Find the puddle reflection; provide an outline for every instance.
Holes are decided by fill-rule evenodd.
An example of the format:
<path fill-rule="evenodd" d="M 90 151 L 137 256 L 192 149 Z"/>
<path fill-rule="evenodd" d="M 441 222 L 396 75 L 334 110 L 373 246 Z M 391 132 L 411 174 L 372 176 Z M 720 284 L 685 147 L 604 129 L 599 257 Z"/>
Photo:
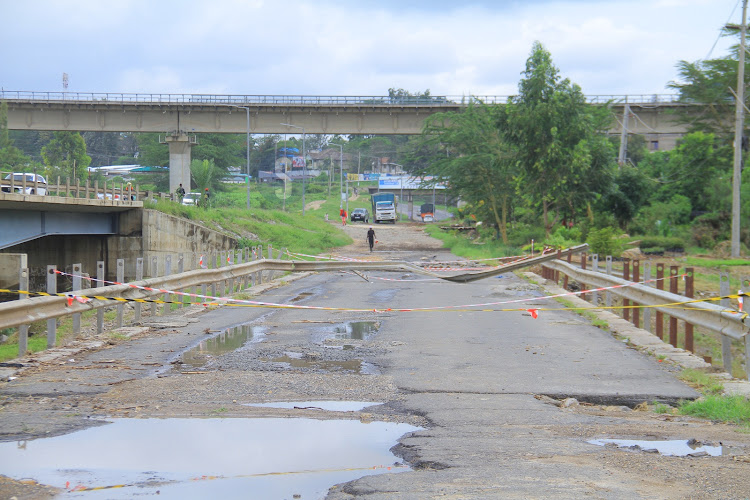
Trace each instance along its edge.
<path fill-rule="evenodd" d="M 294 368 L 317 370 L 322 370 L 330 372 L 351 372 L 361 374 L 380 374 L 375 366 L 358 359 L 348 360 L 326 360 L 308 359 L 300 357 L 294 353 L 289 353 L 285 355 L 270 359 L 266 359 L 262 360 L 277 363 L 283 363 L 288 366 Z"/>
<path fill-rule="evenodd" d="M 358 322 L 350 322 L 334 327 L 335 338 L 344 339 L 348 339 L 367 340 L 378 331 L 380 325 L 379 322 L 371 321 L 360 321 Z"/>
<path fill-rule="evenodd" d="M 65 435 L 28 441 L 22 449 L 14 442 L 0 443 L 0 470 L 7 476 L 19 479 L 32 478 L 41 483 L 67 489 L 69 498 L 131 498 L 135 496 L 157 495 L 161 498 L 323 498 L 332 485 L 369 475 L 410 470 L 398 464 L 397 459 L 389 450 L 403 434 L 421 429 L 410 425 L 386 422 L 363 423 L 357 420 L 272 419 L 226 419 L 116 419 L 110 424 Z"/>
<path fill-rule="evenodd" d="M 655 453 L 658 453 L 665 456 L 677 456 L 681 457 L 692 456 L 722 456 L 722 446 L 713 446 L 705 445 L 695 440 L 675 440 L 655 441 L 633 440 L 607 439 L 588 440 L 588 443 L 603 446 L 612 445 L 622 449 Z"/>
<path fill-rule="evenodd" d="M 208 360 L 212 357 L 218 356 L 238 349 L 249 343 L 262 341 L 265 336 L 265 329 L 262 327 L 245 324 L 228 328 L 221 333 L 213 337 L 205 339 L 193 348 L 185 352 L 182 356 L 183 363 L 193 368 L 197 368 L 205 366 Z"/>
<path fill-rule="evenodd" d="M 260 403 L 248 403 L 243 406 L 288 409 L 300 408 L 298 409 L 316 409 L 324 411 L 343 412 L 352 412 L 359 411 L 367 407 L 379 405 L 383 403 L 375 402 L 341 401 L 300 401 L 296 402 L 282 402 Z"/>

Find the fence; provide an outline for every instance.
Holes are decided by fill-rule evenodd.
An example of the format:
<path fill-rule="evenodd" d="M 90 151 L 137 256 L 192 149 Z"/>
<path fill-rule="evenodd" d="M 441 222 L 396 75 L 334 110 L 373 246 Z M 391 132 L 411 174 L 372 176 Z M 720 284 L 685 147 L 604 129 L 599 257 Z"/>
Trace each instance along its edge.
<path fill-rule="evenodd" d="M 29 173 L 11 175 L 11 172 L 0 172 L 0 188 L 3 192 L 10 193 L 33 195 L 46 195 L 70 198 L 107 200 L 117 204 L 127 204 L 134 201 L 164 199 L 175 200 L 177 194 L 169 193 L 159 193 L 143 190 L 138 185 L 134 186 L 130 183 L 109 181 L 105 179 L 101 187 L 97 179 L 92 184 L 88 179 L 82 183 L 80 179 L 74 179 L 72 183 L 70 177 L 63 179 L 57 175 L 56 184 L 40 175 Z"/>
<path fill-rule="evenodd" d="M 124 301 L 159 296 L 167 303 L 150 302 L 150 315 L 167 314 L 176 301 L 178 307 L 184 307 L 196 300 L 205 302 L 202 296 L 223 297 L 274 278 L 277 271 L 265 270 L 263 266 L 252 266 L 265 260 L 263 246 L 200 255 L 195 265 L 201 269 L 185 272 L 186 263 L 183 254 L 165 255 L 161 263 L 153 256 L 150 263 L 146 263 L 143 258 L 136 258 L 136 282 L 124 285 L 125 259 L 116 259 L 116 282 L 105 282 L 105 261 L 98 261 L 95 272 L 82 268 L 81 264 L 72 264 L 70 273 L 59 271 L 55 265 L 47 266 L 46 291 L 29 291 L 29 268 L 19 268 L 18 300 L 0 303 L 0 329 L 18 326 L 19 356 L 27 353 L 29 326 L 31 322 L 46 320 L 47 349 L 56 345 L 57 327 L 57 318 L 71 315 L 73 333 L 81 333 L 81 312 L 97 308 L 96 331 L 102 334 L 104 327 L 104 312 L 105 308 L 116 309 L 116 328 L 122 327 L 124 320 Z M 85 303 L 76 302 L 74 296 L 93 296 L 112 297 L 121 302 L 114 305 L 111 300 L 93 300 Z M 58 295 L 58 279 L 61 275 L 67 282 L 66 290 L 71 292 L 69 297 Z M 143 302 L 134 302 L 133 324 L 141 321 Z M 267 258 L 272 260 L 274 251 L 272 245 L 267 245 Z M 146 265 L 150 271 L 151 277 L 144 281 L 144 269 Z M 281 249 L 278 254 L 279 261 L 288 253 Z M 170 298 L 170 292 L 183 292 Z M 29 298 L 39 294 L 47 296 Z M 84 290 L 91 287 L 90 293 Z"/>
<path fill-rule="evenodd" d="M 679 321 L 683 323 L 683 348 L 694 353 L 694 327 L 699 327 L 703 330 L 721 334 L 723 366 L 726 371 L 732 374 L 732 361 L 731 340 L 739 340 L 744 343 L 745 355 L 744 363 L 746 373 L 750 376 L 750 337 L 741 315 L 729 308 L 730 300 L 725 298 L 718 304 L 702 301 L 692 302 L 694 295 L 694 269 L 689 267 L 680 273 L 679 267 L 657 263 L 655 277 L 651 262 L 641 263 L 637 260 L 623 259 L 622 279 L 613 275 L 613 260 L 611 256 L 606 257 L 604 272 L 600 272 L 598 255 L 591 255 L 591 269 L 587 270 L 588 262 L 587 254 L 581 254 L 580 267 L 573 266 L 569 256 L 566 262 L 559 260 L 549 261 L 542 266 L 542 277 L 558 283 L 562 277 L 562 287 L 570 289 L 570 279 L 575 280 L 586 293 L 579 295 L 583 299 L 604 307 L 613 307 L 613 297 L 619 298 L 622 304 L 614 309 L 621 309 L 623 318 L 667 341 L 674 347 L 678 347 Z M 731 294 L 729 277 L 728 273 L 721 273 L 719 294 L 723 298 Z M 679 289 L 680 282 L 684 282 L 682 294 Z M 743 284 L 749 282 L 750 278 L 744 278 Z M 667 331 L 663 330 L 667 317 Z"/>

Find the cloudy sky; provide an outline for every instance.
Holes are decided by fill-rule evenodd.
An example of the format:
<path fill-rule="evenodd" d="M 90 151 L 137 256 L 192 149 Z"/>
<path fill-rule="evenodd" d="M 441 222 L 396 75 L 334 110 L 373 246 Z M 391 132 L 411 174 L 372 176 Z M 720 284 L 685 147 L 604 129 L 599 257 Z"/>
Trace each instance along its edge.
<path fill-rule="evenodd" d="M 548 49 L 561 74 L 581 86 L 587 95 L 667 93 L 666 83 L 677 78 L 676 63 L 726 55 L 732 40 L 717 35 L 725 22 L 741 22 L 741 0 L 423 0 L 67 0 L 0 0 L 3 27 L 0 31 L 0 87 L 5 90 L 61 91 L 63 73 L 69 74 L 69 91 L 94 92 L 324 95 L 385 95 L 390 87 L 419 91 L 430 90 L 433 95 L 514 95 L 533 42 L 537 39 Z"/>

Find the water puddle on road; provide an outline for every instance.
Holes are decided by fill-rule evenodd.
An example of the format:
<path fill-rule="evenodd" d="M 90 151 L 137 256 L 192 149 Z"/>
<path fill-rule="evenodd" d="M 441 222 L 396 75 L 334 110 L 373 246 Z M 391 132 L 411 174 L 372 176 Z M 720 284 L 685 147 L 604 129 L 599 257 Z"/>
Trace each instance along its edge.
<path fill-rule="evenodd" d="M 288 367 L 295 368 L 324 371 L 329 372 L 350 372 L 368 375 L 380 373 L 375 366 L 358 359 L 346 360 L 326 360 L 306 357 L 297 353 L 285 353 L 285 355 L 269 359 L 262 359 L 262 361 L 277 363 L 282 363 Z"/>
<path fill-rule="evenodd" d="M 340 339 L 345 339 L 368 340 L 372 335 L 376 334 L 380 326 L 380 323 L 375 321 L 360 321 L 356 322 L 348 322 L 334 327 L 334 337 Z"/>
<path fill-rule="evenodd" d="M 384 422 L 363 423 L 357 420 L 272 419 L 224 419 L 116 419 L 109 424 L 59 436 L 28 441 L 0 443 L 0 469 L 4 475 L 18 479 L 32 478 L 40 483 L 67 489 L 66 498 L 129 499 L 138 496 L 157 496 L 161 498 L 261 498 L 265 499 L 324 498 L 330 486 L 368 475 L 408 471 L 389 450 L 402 435 L 421 429 L 407 424 Z"/>
<path fill-rule="evenodd" d="M 249 343 L 260 342 L 265 336 L 265 328 L 257 326 L 252 326 L 248 324 L 243 324 L 228 328 L 219 334 L 201 341 L 198 345 L 187 351 L 183 354 L 181 359 L 184 365 L 194 368 L 199 368 L 205 366 L 208 361 L 213 357 L 228 353 L 240 348 Z"/>
<path fill-rule="evenodd" d="M 603 446 L 613 446 L 624 450 L 641 451 L 651 453 L 658 453 L 664 456 L 692 457 L 709 456 L 722 456 L 722 446 L 714 446 L 706 445 L 693 439 L 689 440 L 675 440 L 653 441 L 631 440 L 605 439 L 589 440 L 588 443 Z"/>
<path fill-rule="evenodd" d="M 244 404 L 244 406 L 273 408 L 284 409 L 312 409 L 324 411 L 341 412 L 355 412 L 371 406 L 381 405 L 383 403 L 375 402 L 345 401 L 299 401 L 297 402 L 282 402 L 260 403 L 252 403 Z"/>

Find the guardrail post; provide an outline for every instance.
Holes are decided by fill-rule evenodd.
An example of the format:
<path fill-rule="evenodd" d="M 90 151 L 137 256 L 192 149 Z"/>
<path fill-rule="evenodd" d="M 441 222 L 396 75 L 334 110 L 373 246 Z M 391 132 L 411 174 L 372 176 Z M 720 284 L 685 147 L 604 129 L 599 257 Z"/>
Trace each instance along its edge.
<path fill-rule="evenodd" d="M 208 266 L 209 266 L 209 269 L 213 269 L 217 268 L 216 255 L 213 251 L 210 255 Z M 216 288 L 217 290 L 216 282 L 212 282 L 211 285 L 211 295 L 212 297 L 216 297 Z"/>
<path fill-rule="evenodd" d="M 70 182 L 70 178 L 68 177 L 66 177 L 66 197 L 70 197 L 71 195 Z"/>
<path fill-rule="evenodd" d="M 76 187 L 75 185 L 76 193 L 75 198 L 80 198 L 80 179 L 78 178 L 76 178 Z"/>
<path fill-rule="evenodd" d="M 569 290 L 569 278 L 567 274 L 565 274 L 563 281 L 563 287 L 565 290 Z M 572 253 L 568 253 L 567 258 L 567 262 L 570 263 L 572 262 Z"/>
<path fill-rule="evenodd" d="M 97 282 L 96 288 L 104 286 L 105 272 L 105 265 L 104 261 L 97 261 L 97 270 L 96 274 Z M 103 307 L 97 309 L 97 333 L 100 334 L 103 332 L 104 316 L 104 312 L 105 308 Z"/>
<path fill-rule="evenodd" d="M 622 316 L 626 321 L 630 321 L 630 299 L 623 299 L 622 304 L 623 302 Z M 630 259 L 624 257 L 623 262 L 623 279 L 630 282 Z"/>
<path fill-rule="evenodd" d="M 664 338 L 664 332 L 663 330 L 664 326 L 663 313 L 657 309 L 656 314 L 656 334 L 662 341 Z M 657 277 L 656 286 L 658 290 L 664 290 L 664 275 L 665 267 L 663 263 L 657 263 Z"/>
<path fill-rule="evenodd" d="M 182 274 L 185 271 L 184 266 L 184 254 L 179 252 L 178 257 L 177 270 L 178 274 Z M 179 295 L 180 308 L 185 307 L 185 295 Z M 177 290 L 180 291 L 184 292 L 184 290 Z"/>
<path fill-rule="evenodd" d="M 584 251 L 582 254 L 581 252 L 581 268 L 582 270 L 586 270 L 587 264 L 587 255 Z M 579 283 L 581 290 L 586 290 L 588 286 L 584 283 Z M 587 294 L 583 293 L 580 295 L 581 299 L 586 300 L 586 295 Z"/>
<path fill-rule="evenodd" d="M 732 369 L 733 362 L 732 357 L 732 350 L 731 339 L 723 334 L 721 337 L 722 345 L 722 359 L 724 370 L 731 375 L 733 370 Z M 725 297 L 731 293 L 730 288 L 730 277 L 729 273 L 723 272 L 719 274 L 720 286 L 720 296 Z M 725 299 L 720 300 L 720 305 L 725 308 L 730 308 L 730 299 Z"/>
<path fill-rule="evenodd" d="M 227 265 L 230 266 L 234 265 L 235 261 L 235 255 L 234 251 L 230 251 L 228 252 L 227 261 Z M 229 295 L 232 295 L 234 292 L 235 282 L 234 278 L 230 278 L 228 281 L 229 285 Z"/>
<path fill-rule="evenodd" d="M 117 283 L 121 284 L 125 282 L 124 271 L 124 259 L 116 259 L 116 279 Z M 123 325 L 124 303 L 118 303 L 117 308 L 117 314 L 116 327 L 121 329 Z"/>
<path fill-rule="evenodd" d="M 79 262 L 78 264 L 73 264 L 72 290 L 74 294 L 81 290 L 81 278 L 82 266 Z M 81 332 L 81 313 L 75 313 L 72 315 L 73 329 L 73 333 L 78 334 Z"/>
<path fill-rule="evenodd" d="M 632 270 L 633 276 L 632 281 L 636 283 L 640 282 L 640 262 L 637 260 L 633 260 L 632 265 Z M 640 311 L 638 303 L 633 302 L 633 323 L 636 327 L 640 328 Z"/>
<path fill-rule="evenodd" d="M 597 272 L 599 272 L 599 255 L 597 254 L 592 254 L 592 271 Z M 593 290 L 592 295 L 592 302 L 594 305 L 598 305 L 599 301 L 598 292 Z"/>
<path fill-rule="evenodd" d="M 255 247 L 251 247 L 251 255 L 250 257 L 252 261 L 258 260 L 257 259 L 256 253 L 255 251 Z M 251 273 L 251 286 L 255 286 L 256 282 L 256 278 L 257 272 L 253 272 L 255 273 Z"/>
<path fill-rule="evenodd" d="M 256 252 L 258 260 L 262 260 L 264 259 L 263 254 L 263 249 L 262 245 L 258 245 L 256 248 Z M 263 271 L 259 271 L 257 274 L 258 276 L 257 283 L 262 285 L 264 276 L 263 275 Z"/>
<path fill-rule="evenodd" d="M 90 180 L 88 179 L 86 179 L 85 186 L 85 198 L 88 199 L 90 198 Z"/>
<path fill-rule="evenodd" d="M 99 188 L 98 185 L 98 179 L 94 181 L 94 199 L 98 199 Z"/>
<path fill-rule="evenodd" d="M 669 324 L 669 342 L 673 347 L 677 347 L 678 339 L 678 322 L 676 317 L 670 315 Z M 678 295 L 678 279 L 677 281 L 678 267 L 676 266 L 670 266 L 670 292 Z"/>
<path fill-rule="evenodd" d="M 201 289 L 201 295 L 205 297 L 207 294 L 207 285 L 208 284 L 204 283 L 200 285 Z M 199 267 L 203 269 L 205 265 L 206 266 L 205 260 L 202 265 L 199 261 Z M 199 259 L 203 260 L 205 258 L 202 254 Z M 201 298 L 199 302 L 202 302 L 206 299 L 202 298 Z"/>
<path fill-rule="evenodd" d="M 685 290 L 685 296 L 688 298 L 694 298 L 694 268 L 686 268 L 685 271 L 686 275 Z M 686 321 L 685 326 L 685 350 L 692 352 L 694 352 L 694 326 Z"/>
<path fill-rule="evenodd" d="M 136 281 L 140 281 L 143 280 L 143 270 L 144 266 L 143 263 L 143 258 L 136 258 Z M 141 303 L 137 302 L 134 305 L 134 321 L 137 322 L 141 320 Z"/>
<path fill-rule="evenodd" d="M 559 282 L 559 272 L 560 271 L 556 270 L 554 272 L 554 279 L 556 286 Z M 561 251 L 562 250 L 558 249 L 557 254 L 557 259 L 560 260 L 561 258 Z"/>
<path fill-rule="evenodd" d="M 612 256 L 606 256 L 606 274 L 611 276 L 613 271 L 612 267 L 613 261 Z M 606 299 L 606 306 L 611 309 L 612 306 L 612 294 L 608 289 L 605 294 Z"/>
<path fill-rule="evenodd" d="M 151 257 L 150 277 L 153 278 L 158 277 L 158 261 L 156 256 Z M 153 302 L 151 304 L 151 316 L 154 317 L 157 315 L 157 303 Z M 150 298 L 154 299 L 158 298 L 158 296 L 154 295 Z"/>
<path fill-rule="evenodd" d="M 169 293 L 165 293 L 162 298 L 165 302 L 162 309 L 162 315 L 165 315 L 171 312 L 171 305 L 169 302 L 171 297 Z M 164 276 L 166 277 L 172 275 L 172 260 L 171 255 L 165 255 L 165 269 Z"/>
<path fill-rule="evenodd" d="M 20 325 L 18 328 L 18 336 L 19 356 L 25 355 L 28 349 L 28 335 L 29 325 Z M 28 268 L 19 268 L 19 291 L 29 291 L 29 272 Z M 25 300 L 29 298 L 28 294 L 19 293 L 19 300 Z"/>
<path fill-rule="evenodd" d="M 644 324 L 643 326 L 647 331 L 651 332 L 653 331 L 651 323 L 651 308 L 646 307 L 643 311 L 643 320 Z M 646 286 L 653 286 L 650 282 L 651 278 L 651 262 L 644 262 L 644 281 Z"/>
<path fill-rule="evenodd" d="M 46 283 L 47 293 L 53 295 L 57 293 L 57 280 L 56 265 L 47 265 L 47 278 Z M 47 349 L 56 346 L 56 334 L 57 318 L 47 319 Z"/>

